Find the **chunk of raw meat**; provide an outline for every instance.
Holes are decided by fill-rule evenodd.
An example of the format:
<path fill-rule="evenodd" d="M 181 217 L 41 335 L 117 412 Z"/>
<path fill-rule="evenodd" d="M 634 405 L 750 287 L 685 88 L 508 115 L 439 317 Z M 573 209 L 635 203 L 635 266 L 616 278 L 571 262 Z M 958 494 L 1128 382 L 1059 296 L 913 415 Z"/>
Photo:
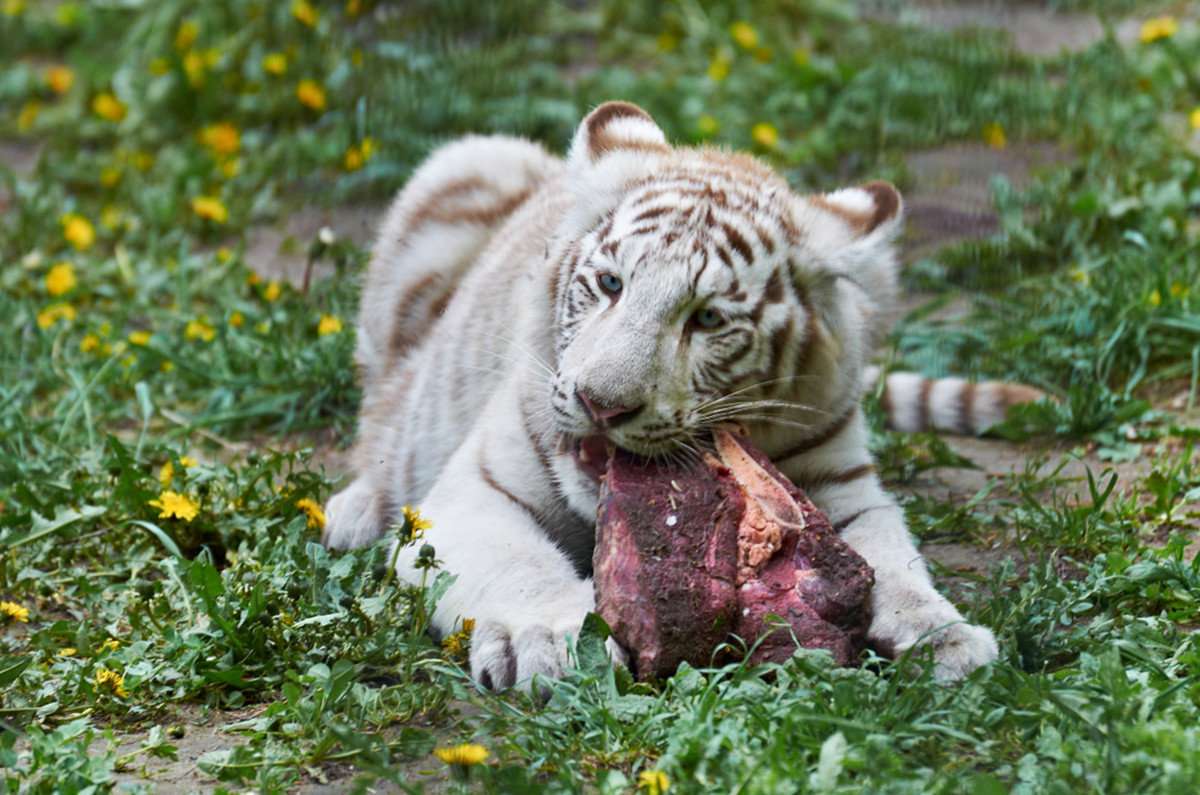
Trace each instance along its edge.
<path fill-rule="evenodd" d="M 842 666 L 854 663 L 865 645 L 873 572 L 866 562 L 837 536 L 824 515 L 759 452 L 740 437 L 720 429 L 713 434 L 716 453 L 693 465 L 651 460 L 618 450 L 611 456 L 603 482 L 593 563 L 597 611 L 629 654 L 639 679 L 669 676 L 683 660 L 699 667 L 730 660 L 730 653 L 713 656 L 719 646 L 739 637 L 752 651 L 750 662 L 783 661 L 799 647 L 828 649 Z M 777 616 L 787 624 L 781 628 L 767 617 Z"/>

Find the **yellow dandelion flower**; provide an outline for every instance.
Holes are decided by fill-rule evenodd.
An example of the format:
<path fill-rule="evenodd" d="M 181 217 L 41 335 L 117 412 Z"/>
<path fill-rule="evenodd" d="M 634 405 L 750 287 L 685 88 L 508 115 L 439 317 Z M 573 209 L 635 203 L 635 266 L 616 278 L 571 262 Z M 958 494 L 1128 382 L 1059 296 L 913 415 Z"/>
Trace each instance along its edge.
<path fill-rule="evenodd" d="M 269 321 L 262 321 L 254 326 L 255 331 L 261 334 L 266 334 L 270 329 L 270 325 Z"/>
<path fill-rule="evenodd" d="M 296 507 L 307 516 L 307 528 L 310 529 L 324 530 L 326 523 L 326 517 L 320 505 L 315 501 L 309 498 L 303 498 L 295 502 Z"/>
<path fill-rule="evenodd" d="M 75 308 L 69 303 L 58 303 L 45 307 L 37 316 L 36 321 L 40 328 L 44 329 L 48 329 L 60 320 L 65 320 L 69 321 L 74 320 L 77 315 Z"/>
<path fill-rule="evenodd" d="M 188 322 L 184 332 L 184 339 L 200 339 L 205 342 L 209 342 L 213 340 L 215 336 L 215 328 L 205 321 L 197 319 Z"/>
<path fill-rule="evenodd" d="M 198 24 L 193 20 L 188 19 L 182 22 L 177 31 L 174 41 L 174 46 L 177 51 L 185 51 L 192 47 L 197 38 L 199 30 Z"/>
<path fill-rule="evenodd" d="M 468 743 L 449 747 L 435 748 L 433 752 L 439 759 L 449 764 L 466 767 L 482 763 L 490 756 L 490 752 L 484 745 Z"/>
<path fill-rule="evenodd" d="M 250 272 L 246 278 L 246 282 L 247 286 L 252 287 L 258 285 L 261 281 L 260 275 L 255 272 Z"/>
<path fill-rule="evenodd" d="M 242 312 L 238 311 L 234 311 L 229 318 L 229 325 L 234 328 L 242 328 L 245 324 L 245 318 Z"/>
<path fill-rule="evenodd" d="M 310 79 L 306 79 L 299 82 L 296 87 L 295 92 L 297 97 L 302 104 L 313 110 L 320 111 L 324 109 L 326 105 L 326 93 L 322 86 L 315 81 Z"/>
<path fill-rule="evenodd" d="M 759 39 L 758 33 L 752 25 L 743 21 L 739 21 L 733 23 L 729 28 L 730 33 L 739 46 L 747 50 L 753 50 L 758 47 Z"/>
<path fill-rule="evenodd" d="M 1151 307 L 1158 307 L 1161 303 L 1161 293 L 1156 289 L 1149 294 L 1147 300 L 1147 304 Z"/>
<path fill-rule="evenodd" d="M 281 282 L 277 280 L 271 280 L 266 286 L 263 292 L 262 296 L 265 301 L 272 302 L 278 300 L 282 292 Z"/>
<path fill-rule="evenodd" d="M 59 262 L 52 267 L 45 276 L 45 286 L 48 293 L 55 297 L 61 296 L 71 291 L 77 284 L 76 276 L 72 265 L 68 262 Z"/>
<path fill-rule="evenodd" d="M 60 219 L 63 229 L 63 237 L 79 251 L 87 250 L 94 244 L 96 236 L 94 226 L 85 218 L 77 214 L 71 213 L 65 215 Z"/>
<path fill-rule="evenodd" d="M 174 465 L 172 461 L 168 461 L 163 464 L 158 473 L 158 479 L 163 489 L 166 489 L 172 482 L 174 475 Z"/>
<path fill-rule="evenodd" d="M 199 196 L 192 199 L 192 210 L 198 216 L 222 225 L 228 220 L 228 210 L 218 197 L 210 196 Z"/>
<path fill-rule="evenodd" d="M 770 124 L 765 122 L 761 122 L 752 126 L 751 135 L 754 141 L 761 147 L 765 149 L 772 149 L 777 146 L 779 139 L 779 134 L 776 128 Z"/>
<path fill-rule="evenodd" d="M 58 652 L 58 656 L 62 657 L 75 656 L 77 653 L 77 649 L 74 647 L 65 647 Z"/>
<path fill-rule="evenodd" d="M 273 75 L 283 75 L 287 70 L 288 62 L 285 54 L 277 52 L 273 52 L 264 56 L 261 63 L 264 71 Z"/>
<path fill-rule="evenodd" d="M 144 330 L 137 330 L 132 332 L 128 335 L 128 339 L 133 345 L 144 346 L 148 344 L 152 337 L 152 332 Z"/>
<path fill-rule="evenodd" d="M 1163 16 L 1147 20 L 1140 28 L 1140 38 L 1143 43 L 1149 43 L 1173 36 L 1178 30 L 1178 21 L 1172 16 Z"/>
<path fill-rule="evenodd" d="M 370 159 L 373 154 L 375 145 L 374 139 L 370 136 L 366 136 L 359 145 L 359 149 L 365 161 Z"/>
<path fill-rule="evenodd" d="M 90 353 L 98 349 L 100 345 L 100 340 L 98 336 L 92 332 L 83 337 L 80 343 L 80 350 L 84 353 Z"/>
<path fill-rule="evenodd" d="M 228 122 L 218 122 L 203 129 L 199 134 L 200 141 L 215 152 L 221 154 L 229 154 L 236 153 L 240 147 L 240 135 L 236 126 Z"/>
<path fill-rule="evenodd" d="M 462 653 L 466 648 L 465 644 L 466 638 L 460 633 L 454 633 L 442 639 L 441 646 L 444 656 L 451 657 Z"/>
<path fill-rule="evenodd" d="M 233 251 L 229 247 L 223 246 L 216 250 L 215 255 L 218 262 L 225 263 L 229 262 L 233 256 Z"/>
<path fill-rule="evenodd" d="M 21 605 L 14 602 L 6 601 L 0 601 L 0 615 L 6 623 L 28 623 L 29 617 L 29 610 Z"/>
<path fill-rule="evenodd" d="M 353 172 L 361 169 L 364 163 L 364 159 L 361 152 L 357 146 L 351 146 L 345 153 L 343 157 L 343 166 L 346 171 Z"/>
<path fill-rule="evenodd" d="M 721 82 L 730 74 L 730 61 L 722 54 L 718 54 L 710 64 L 706 73 L 709 78 L 715 82 Z"/>
<path fill-rule="evenodd" d="M 198 461 L 190 456 L 184 455 L 179 458 L 180 463 L 186 468 L 190 468 L 198 466 Z"/>
<path fill-rule="evenodd" d="M 447 657 L 462 653 L 466 650 L 466 645 L 469 641 L 475 627 L 476 622 L 475 619 L 462 619 L 460 631 L 447 636 L 442 643 L 442 649 Z"/>
<path fill-rule="evenodd" d="M 199 505 L 188 497 L 172 491 L 163 491 L 158 498 L 148 501 L 148 505 L 160 509 L 159 518 L 179 518 L 190 522 L 199 512 Z"/>
<path fill-rule="evenodd" d="M 110 121 L 121 121 L 127 116 L 127 106 L 111 93 L 101 93 L 93 99 L 92 106 L 93 111 L 99 116 Z"/>
<path fill-rule="evenodd" d="M 1186 298 L 1189 293 L 1189 289 L 1179 282 L 1176 282 L 1171 285 L 1170 292 L 1171 296 L 1177 298 Z"/>
<path fill-rule="evenodd" d="M 158 77 L 167 74 L 170 70 L 170 61 L 164 57 L 159 57 L 152 60 L 149 66 L 149 70 L 152 76 Z"/>
<path fill-rule="evenodd" d="M 1188 118 L 1190 126 L 1194 129 L 1200 131 L 1200 107 L 1197 107 L 1190 112 Z"/>
<path fill-rule="evenodd" d="M 124 686 L 124 680 L 122 675 L 114 671 L 101 667 L 97 672 L 95 679 L 95 684 L 100 691 L 115 695 L 120 698 L 126 698 L 128 693 Z"/>
<path fill-rule="evenodd" d="M 108 205 L 103 210 L 101 216 L 101 224 L 106 228 L 115 230 L 125 222 L 125 215 L 122 209 L 114 205 Z"/>
<path fill-rule="evenodd" d="M 315 27 L 318 20 L 318 16 L 317 12 L 312 5 L 305 0 L 293 0 L 290 6 L 290 10 L 293 16 L 303 24 L 311 27 Z"/>
<path fill-rule="evenodd" d="M 74 84 L 75 78 L 75 74 L 70 67 L 63 65 L 57 65 L 50 68 L 47 72 L 46 77 L 46 81 L 53 92 L 60 95 L 68 92 Z"/>
<path fill-rule="evenodd" d="M 1006 146 L 1006 137 L 1003 129 L 999 123 L 989 123 L 984 125 L 982 134 L 984 142 L 989 146 L 996 149 L 1004 149 Z"/>
<path fill-rule="evenodd" d="M 23 13 L 25 9 L 25 0 L 4 0 L 0 7 L 0 13 L 6 16 L 17 16 Z"/>
<path fill-rule="evenodd" d="M 67 2 L 57 6 L 54 16 L 56 23 L 64 27 L 71 27 L 78 21 L 79 9 L 75 3 L 71 2 Z"/>
<path fill-rule="evenodd" d="M 101 654 L 107 651 L 113 651 L 119 648 L 120 644 L 119 639 L 111 638 L 102 643 L 97 649 L 97 653 Z"/>
<path fill-rule="evenodd" d="M 326 314 L 323 314 L 320 319 L 317 330 L 318 336 L 325 336 L 342 332 L 343 326 L 342 322 L 339 317 Z"/>
<path fill-rule="evenodd" d="M 231 179 L 241 172 L 241 158 L 230 158 L 220 164 L 220 169 L 222 173 L 227 179 Z"/>
<path fill-rule="evenodd" d="M 23 133 L 31 129 L 36 121 L 40 108 L 40 104 L 35 100 L 29 100 L 23 105 L 22 109 L 17 118 L 17 131 Z"/>
<path fill-rule="evenodd" d="M 102 169 L 99 175 L 99 181 L 102 186 L 106 188 L 114 188 L 121 180 L 123 175 L 121 170 L 116 167 L 107 167 Z"/>
<path fill-rule="evenodd" d="M 432 520 L 426 519 L 421 517 L 418 509 L 414 508 L 410 505 L 406 505 L 402 509 L 403 516 L 412 526 L 414 537 L 428 529 L 432 528 L 433 524 Z"/>
<path fill-rule="evenodd" d="M 1085 287 L 1090 286 L 1090 273 L 1076 265 L 1072 265 L 1068 270 L 1068 274 L 1069 278 Z"/>
<path fill-rule="evenodd" d="M 655 770 L 644 770 L 639 773 L 638 782 L 638 790 L 653 795 L 659 795 L 667 790 L 670 786 L 670 782 L 666 774 L 661 771 Z"/>
<path fill-rule="evenodd" d="M 172 372 L 174 370 L 175 366 L 174 362 L 168 360 L 164 360 L 159 362 L 159 368 L 161 372 L 166 373 Z"/>
<path fill-rule="evenodd" d="M 187 76 L 189 85 L 193 88 L 199 88 L 205 83 L 205 69 L 206 65 L 205 60 L 202 54 L 194 50 L 190 50 L 183 56 L 183 68 Z"/>

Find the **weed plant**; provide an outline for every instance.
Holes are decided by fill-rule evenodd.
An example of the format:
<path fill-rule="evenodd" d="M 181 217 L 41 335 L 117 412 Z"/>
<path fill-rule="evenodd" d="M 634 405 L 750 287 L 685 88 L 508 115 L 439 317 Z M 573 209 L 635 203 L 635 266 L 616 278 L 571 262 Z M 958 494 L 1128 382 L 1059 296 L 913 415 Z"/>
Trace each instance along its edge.
<path fill-rule="evenodd" d="M 1195 636 L 1200 573 L 1191 540 L 1200 492 L 1193 412 L 1199 379 L 1200 27 L 1183 21 L 1129 45 L 1115 40 L 1113 20 L 1162 15 L 1163 4 L 1116 0 L 1046 3 L 1052 9 L 1105 14 L 1110 35 L 1084 51 L 1041 59 L 1015 54 L 1003 34 L 913 28 L 893 3 L 605 0 L 590 4 L 266 0 L 58 3 L 0 0 L 0 636 L 0 761 L 6 792 L 96 792 L 153 787 L 158 760 L 175 758 L 201 715 L 225 725 L 228 747 L 201 756 L 196 783 L 277 791 L 329 777 L 360 792 L 380 778 L 419 792 L 427 781 L 487 791 L 658 791 L 1183 792 L 1200 780 L 1200 653 Z M 561 151 L 587 108 L 616 97 L 644 105 L 674 140 L 755 151 L 806 190 L 882 176 L 909 187 L 905 152 L 948 144 L 1007 148 L 1045 140 L 1069 155 L 1018 192 L 1001 179 L 992 186 L 1000 232 L 911 265 L 908 285 L 966 308 L 948 322 L 920 312 L 899 325 L 883 355 L 889 366 L 1027 381 L 1052 395 L 996 430 L 1050 449 L 965 502 L 907 496 L 909 521 L 922 539 L 1014 546 L 1015 560 L 957 577 L 954 598 L 1001 639 L 1001 660 L 952 687 L 937 683 L 921 654 L 840 670 L 812 651 L 770 668 L 685 668 L 666 681 L 640 685 L 606 662 L 603 625 L 590 621 L 575 642 L 575 668 L 561 681 L 543 683 L 549 702 L 478 692 L 463 671 L 466 631 L 436 642 L 423 630 L 445 580 L 430 546 L 424 587 L 401 586 L 389 572 L 390 543 L 420 543 L 421 518 L 410 512 L 385 544 L 333 555 L 319 545 L 323 502 L 335 487 L 312 444 L 349 435 L 359 396 L 351 364 L 357 277 L 368 254 L 352 239 L 290 240 L 293 259 L 333 275 L 310 281 L 265 279 L 248 241 L 254 229 L 305 205 L 383 200 L 437 144 L 466 132 L 524 134 Z M 901 494 L 938 468 L 973 465 L 938 436 L 891 434 L 876 423 L 874 442 L 886 478 Z M 1098 464 L 1079 482 L 1054 459 L 1061 450 L 1144 465 L 1132 480 Z"/>

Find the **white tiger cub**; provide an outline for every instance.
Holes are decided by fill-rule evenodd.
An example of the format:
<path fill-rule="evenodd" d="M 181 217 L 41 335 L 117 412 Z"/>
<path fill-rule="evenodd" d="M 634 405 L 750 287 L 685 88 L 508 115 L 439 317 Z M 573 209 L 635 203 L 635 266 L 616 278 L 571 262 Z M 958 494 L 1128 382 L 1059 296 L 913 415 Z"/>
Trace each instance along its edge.
<path fill-rule="evenodd" d="M 595 109 L 578 128 L 565 164 L 532 142 L 500 137 L 470 137 L 437 150 L 415 175 L 390 209 L 367 274 L 358 328 L 358 360 L 364 389 L 355 457 L 358 477 L 329 502 L 325 544 L 342 549 L 377 541 L 410 501 L 434 524 L 425 537 L 455 580 L 436 608 L 434 629 L 447 633 L 463 618 L 477 619 L 469 658 L 473 676 L 486 687 L 503 688 L 562 673 L 566 636 L 577 632 L 594 603 L 589 569 L 605 443 L 649 455 L 668 455 L 687 447 L 716 423 L 740 420 L 752 441 L 827 514 L 832 524 L 876 571 L 870 641 L 892 656 L 922 642 L 932 646 L 939 676 L 953 680 L 998 657 L 992 632 L 969 624 L 935 589 L 895 501 L 883 491 L 873 468 L 860 401 L 869 355 L 887 327 L 899 279 L 892 241 L 900 225 L 901 199 L 892 185 L 876 182 L 819 196 L 799 196 L 756 158 L 709 149 L 671 148 L 649 115 L 632 104 L 612 102 Z M 1036 396 L 1007 385 L 915 380 L 891 383 L 884 405 L 903 425 L 974 430 L 1002 418 L 1008 405 Z M 412 578 L 415 550 L 400 552 L 399 574 Z"/>

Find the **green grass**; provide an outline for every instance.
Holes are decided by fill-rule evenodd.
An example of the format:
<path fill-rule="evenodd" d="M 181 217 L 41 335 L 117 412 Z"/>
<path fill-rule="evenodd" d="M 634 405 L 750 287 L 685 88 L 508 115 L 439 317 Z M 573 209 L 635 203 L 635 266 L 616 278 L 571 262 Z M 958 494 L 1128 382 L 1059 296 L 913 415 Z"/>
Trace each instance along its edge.
<path fill-rule="evenodd" d="M 190 711 L 257 707 L 200 766 L 224 785 L 280 790 L 333 761 L 419 791 L 427 769 L 489 791 L 653 791 L 647 772 L 661 770 L 675 791 L 1183 791 L 1200 777 L 1200 653 L 1195 636 L 1200 570 L 1185 554 L 1200 488 L 1190 428 L 1160 400 L 1183 392 L 1193 405 L 1200 379 L 1200 166 L 1190 114 L 1200 105 L 1200 29 L 1188 22 L 1170 39 L 1124 47 L 1109 39 L 1077 54 L 1036 59 L 1012 54 L 1000 35 L 946 34 L 863 20 L 850 2 L 675 2 L 574 4 L 439 2 L 313 5 L 284 2 L 0 3 L 0 140 L 42 150 L 31 174 L 1 173 L 0 287 L 0 600 L 10 604 L 0 640 L 0 762 L 7 792 L 97 792 L 175 750 Z M 1073 153 L 1020 192 L 995 184 L 1001 234 L 942 252 L 909 268 L 909 286 L 965 301 L 965 315 L 951 324 L 916 315 L 896 328 L 886 358 L 927 372 L 1015 378 L 1046 388 L 1059 402 L 1030 408 L 1000 431 L 1143 466 L 1131 483 L 1097 465 L 1084 483 L 1066 481 L 1049 453 L 965 501 L 906 496 L 912 528 L 923 539 L 1010 543 L 1018 557 L 992 571 L 959 576 L 956 594 L 971 619 L 997 631 L 1002 659 L 953 688 L 934 683 L 917 657 L 841 671 L 810 652 L 770 670 L 684 670 L 660 686 L 634 685 L 603 661 L 598 628 L 578 639 L 578 669 L 551 687 L 549 704 L 476 692 L 461 670 L 463 654 L 424 635 L 425 619 L 444 579 L 432 568 L 425 588 L 403 587 L 390 577 L 383 547 L 327 555 L 308 512 L 335 488 L 314 463 L 310 440 L 350 435 L 359 396 L 351 363 L 356 278 L 369 253 L 350 241 L 297 240 L 297 250 L 333 271 L 307 290 L 258 278 L 246 234 L 299 206 L 388 197 L 435 145 L 468 131 L 530 135 L 561 151 L 586 109 L 612 97 L 642 103 L 675 141 L 716 143 L 761 154 L 803 190 L 881 176 L 910 186 L 904 152 L 947 143 L 981 143 L 997 124 L 1011 146 L 1046 139 Z M 901 494 L 932 470 L 966 463 L 937 437 L 877 431 L 874 442 L 888 480 Z M 430 751 L 472 740 L 488 746 L 485 765 L 446 767 Z M 1047 5 L 1149 17 L 1164 5 L 1114 0 Z M 323 101 L 302 102 L 296 87 L 305 79 L 324 89 Z M 454 699 L 475 704 L 476 718 L 454 718 Z M 119 745 L 137 729 L 151 732 L 131 749 Z"/>

